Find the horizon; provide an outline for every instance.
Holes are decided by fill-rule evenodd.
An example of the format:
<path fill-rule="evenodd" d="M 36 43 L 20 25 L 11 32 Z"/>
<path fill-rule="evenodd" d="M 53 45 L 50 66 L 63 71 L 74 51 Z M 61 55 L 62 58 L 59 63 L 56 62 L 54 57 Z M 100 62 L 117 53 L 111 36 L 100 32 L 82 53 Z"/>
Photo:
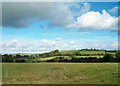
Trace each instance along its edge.
<path fill-rule="evenodd" d="M 49 52 L 49 51 L 58 49 L 61 50 L 78 50 L 88 48 L 92 48 L 108 50 L 118 50 L 118 16 L 119 18 L 118 11 L 118 2 L 49 2 L 50 3 L 44 2 L 31 2 L 33 3 L 25 2 L 3 2 L 2 5 L 2 25 L 0 28 L 1 31 L 2 29 L 2 39 L 0 43 L 0 49 L 2 49 L 2 53 L 15 53 L 19 52 L 26 53 L 30 52 L 31 53 Z"/>
<path fill-rule="evenodd" d="M 13 53 L 15 52 L 11 53 L 1 53 L 1 55 L 8 54 L 41 54 L 48 53 L 52 51 L 55 51 L 53 50 L 49 51 L 39 52 L 17 52 Z M 82 49 L 74 50 L 59 50 L 59 52 L 64 51 L 77 51 L 84 50 L 88 50 L 95 51 L 93 50 L 104 51 L 120 51 L 118 50 L 111 50 L 99 49 L 92 49 L 88 48 L 90 49 L 87 48 L 86 49 Z M 57 48 L 56 50 L 58 50 Z"/>

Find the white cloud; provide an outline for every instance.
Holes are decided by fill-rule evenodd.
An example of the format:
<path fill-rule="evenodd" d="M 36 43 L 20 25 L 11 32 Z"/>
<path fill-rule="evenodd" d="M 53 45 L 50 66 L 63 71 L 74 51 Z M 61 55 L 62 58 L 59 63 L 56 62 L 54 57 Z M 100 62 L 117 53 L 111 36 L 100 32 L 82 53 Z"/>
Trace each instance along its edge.
<path fill-rule="evenodd" d="M 43 39 L 44 40 L 40 41 L 40 45 L 43 46 L 50 46 L 48 47 L 53 46 L 54 46 L 58 45 L 61 41 L 61 38 L 56 38 L 55 40 L 51 40 Z"/>
<path fill-rule="evenodd" d="M 14 39 L 7 43 L 7 46 L 12 46 L 10 47 L 17 46 L 15 45 L 19 42 L 15 39 Z"/>
<path fill-rule="evenodd" d="M 14 40 L 6 41 L 2 43 L 0 43 L 0 48 L 2 48 L 2 53 L 13 53 L 20 52 L 18 53 L 22 52 L 24 53 L 31 52 L 37 52 L 41 53 L 42 52 L 46 52 L 56 48 L 56 47 L 60 45 L 62 39 L 61 38 L 57 38 L 53 40 L 51 40 L 43 39 L 39 41 L 22 41 Z"/>
<path fill-rule="evenodd" d="M 108 13 L 104 10 L 103 9 L 102 14 L 98 12 L 92 11 L 86 13 L 77 18 L 77 21 L 73 24 L 68 26 L 71 27 L 83 28 L 92 29 L 117 29 L 117 25 L 118 21 L 117 22 L 118 18 L 117 17 L 113 17 Z"/>
<path fill-rule="evenodd" d="M 82 14 L 88 12 L 90 10 L 91 6 L 89 3 L 85 3 L 84 2 L 83 7 L 82 6 L 79 12 L 81 13 L 79 14 Z"/>
<path fill-rule="evenodd" d="M 41 40 L 45 43 L 48 43 L 48 40 L 44 39 Z"/>
<path fill-rule="evenodd" d="M 118 42 L 113 42 L 111 45 L 111 47 L 118 47 L 119 46 Z"/>
<path fill-rule="evenodd" d="M 63 40 L 59 37 L 55 39 L 57 40 L 55 41 L 59 41 Z"/>
<path fill-rule="evenodd" d="M 70 41 L 70 44 L 74 44 L 74 41 Z"/>
<path fill-rule="evenodd" d="M 2 17 L 3 22 L 3 26 L 7 27 L 14 27 L 18 28 L 28 26 L 33 21 L 37 19 L 41 21 L 44 20 L 48 20 L 49 22 L 49 24 L 47 25 L 54 27 L 58 26 L 66 28 L 78 28 L 95 29 L 115 29 L 117 26 L 117 17 L 114 17 L 109 14 L 109 13 L 104 10 L 103 11 L 102 13 L 93 11 L 89 11 L 91 7 L 92 6 L 88 3 L 83 3 L 81 6 L 81 4 L 77 2 L 69 3 L 59 3 L 55 2 L 47 3 L 42 2 L 36 3 L 23 2 L 19 3 L 18 2 L 14 3 L 9 3 L 5 2 L 2 7 L 3 9 L 3 19 Z M 118 7 L 115 7 L 109 10 L 111 12 L 116 11 Z M 75 21 L 74 17 L 77 16 L 77 21 Z M 72 10 L 70 9 L 71 7 L 72 9 Z M 75 11 L 73 10 L 74 8 L 75 10 Z M 8 14 L 11 13 L 11 15 Z"/>
<path fill-rule="evenodd" d="M 108 10 L 110 13 L 115 14 L 113 13 L 118 13 L 118 6 L 113 7 L 112 9 Z"/>
<path fill-rule="evenodd" d="M 57 38 L 53 40 L 42 39 L 44 40 L 36 41 L 25 41 L 27 42 L 23 41 L 13 40 L 7 41 L 0 43 L 0 49 L 2 49 L 2 53 L 38 53 L 49 52 L 49 51 L 57 49 L 62 50 L 78 50 L 88 48 L 104 49 L 117 49 L 118 47 L 118 43 L 116 42 L 111 43 L 107 43 L 91 42 L 87 43 L 81 42 L 77 42 L 72 40 L 68 41 L 66 41 L 66 42 L 61 39 L 61 40 L 57 41 L 55 40 L 59 38 Z"/>

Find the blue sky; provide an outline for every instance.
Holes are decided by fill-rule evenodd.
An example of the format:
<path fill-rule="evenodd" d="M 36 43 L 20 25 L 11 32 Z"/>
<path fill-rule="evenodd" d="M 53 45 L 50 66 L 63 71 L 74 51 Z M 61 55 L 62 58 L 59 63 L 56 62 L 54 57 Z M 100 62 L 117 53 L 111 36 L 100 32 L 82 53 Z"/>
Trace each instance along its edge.
<path fill-rule="evenodd" d="M 3 45 L 3 53 L 16 53 L 20 52 L 27 53 L 37 53 L 50 51 L 56 49 L 62 50 L 66 50 L 88 48 L 107 49 L 112 50 L 117 49 L 118 43 L 117 45 L 118 39 L 117 32 L 118 26 L 117 28 L 118 15 L 118 11 L 117 13 L 118 7 L 118 3 L 116 2 L 84 2 L 86 3 L 80 2 L 76 2 L 70 3 L 72 2 L 63 3 L 65 2 L 59 3 L 60 2 L 54 3 L 51 2 L 47 3 L 28 3 L 30 2 L 25 3 L 25 2 L 21 3 L 15 2 L 16 3 L 5 2 L 7 3 L 4 2 L 2 6 L 2 23 L 3 21 L 2 30 L 2 34 L 3 42 L 0 44 Z"/>

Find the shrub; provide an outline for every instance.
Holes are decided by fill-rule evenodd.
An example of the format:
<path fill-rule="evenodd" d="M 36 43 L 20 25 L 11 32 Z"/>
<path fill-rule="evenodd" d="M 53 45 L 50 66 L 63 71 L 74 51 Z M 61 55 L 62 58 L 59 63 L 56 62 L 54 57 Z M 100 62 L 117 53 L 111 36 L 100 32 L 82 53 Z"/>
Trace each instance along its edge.
<path fill-rule="evenodd" d="M 104 54 L 106 55 L 102 58 L 102 62 L 112 62 L 113 60 L 113 56 L 110 54 Z"/>

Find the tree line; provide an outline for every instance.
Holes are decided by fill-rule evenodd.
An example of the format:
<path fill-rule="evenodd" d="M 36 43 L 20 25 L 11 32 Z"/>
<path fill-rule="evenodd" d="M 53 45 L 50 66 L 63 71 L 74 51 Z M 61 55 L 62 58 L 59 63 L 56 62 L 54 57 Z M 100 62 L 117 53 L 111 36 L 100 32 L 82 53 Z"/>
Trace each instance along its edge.
<path fill-rule="evenodd" d="M 50 62 L 120 62 L 120 57 L 118 57 L 114 58 L 111 54 L 106 54 L 102 57 L 104 58 L 91 57 L 83 58 L 84 57 L 78 58 L 74 56 L 73 56 L 70 58 L 69 59 L 64 57 L 57 57 L 53 59 L 47 60 L 45 61 Z M 120 55 L 120 54 L 119 53 L 119 55 Z"/>

